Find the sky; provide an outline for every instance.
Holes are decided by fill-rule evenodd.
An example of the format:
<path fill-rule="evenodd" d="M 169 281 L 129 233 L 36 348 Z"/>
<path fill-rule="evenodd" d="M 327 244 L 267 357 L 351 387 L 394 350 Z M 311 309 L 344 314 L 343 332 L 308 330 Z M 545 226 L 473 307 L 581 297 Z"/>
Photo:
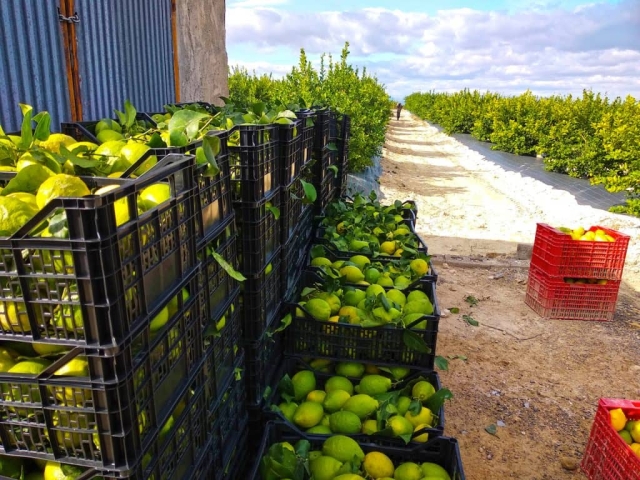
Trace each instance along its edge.
<path fill-rule="evenodd" d="M 346 40 L 350 43 L 350 63 L 365 68 L 380 80 L 397 101 L 416 91 L 457 91 L 464 88 L 493 91 L 509 95 L 531 90 L 535 95 L 580 94 L 585 87 L 612 97 L 631 95 L 640 99 L 640 0 L 599 0 L 588 3 L 582 0 L 227 0 L 226 27 L 229 66 L 242 66 L 257 73 L 272 73 L 276 78 L 286 74 L 298 61 L 300 48 L 304 48 L 310 60 L 318 66 L 323 52 L 338 58 Z"/>

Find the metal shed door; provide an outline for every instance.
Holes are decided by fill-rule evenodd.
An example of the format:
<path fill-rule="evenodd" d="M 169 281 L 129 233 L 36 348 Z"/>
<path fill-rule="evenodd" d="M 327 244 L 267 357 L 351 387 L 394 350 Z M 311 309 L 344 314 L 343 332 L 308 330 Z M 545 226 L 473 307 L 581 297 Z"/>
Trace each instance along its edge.
<path fill-rule="evenodd" d="M 124 101 L 128 99 L 140 111 L 160 111 L 165 103 L 176 101 L 173 55 L 172 20 L 172 0 L 75 0 L 74 5 L 79 21 L 76 26 L 82 116 L 84 120 L 92 120 L 113 115 L 114 108 L 122 110 Z"/>

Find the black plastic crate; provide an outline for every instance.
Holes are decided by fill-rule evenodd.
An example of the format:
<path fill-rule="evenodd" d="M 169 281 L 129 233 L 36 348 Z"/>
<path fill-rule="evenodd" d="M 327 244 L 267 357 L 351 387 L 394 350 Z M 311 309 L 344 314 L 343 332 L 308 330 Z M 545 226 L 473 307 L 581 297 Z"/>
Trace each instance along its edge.
<path fill-rule="evenodd" d="M 312 153 L 314 146 L 315 123 L 317 118 L 316 111 L 306 110 L 296 112 L 297 117 L 303 120 L 302 133 L 302 160 L 301 169 L 312 160 Z"/>
<path fill-rule="evenodd" d="M 259 339 L 267 329 L 271 326 L 279 312 L 283 296 L 281 274 L 282 276 L 281 264 L 282 260 L 279 250 L 262 271 L 255 275 L 246 275 L 246 280 L 241 284 L 242 295 L 242 335 L 244 339 L 251 341 Z"/>
<path fill-rule="evenodd" d="M 234 369 L 242 355 L 241 340 L 241 332 L 239 290 L 235 290 L 230 296 L 222 308 L 219 317 L 209 321 L 204 332 L 205 358 L 205 371 L 207 378 L 207 397 L 210 403 L 222 395 L 230 378 L 234 373 Z"/>
<path fill-rule="evenodd" d="M 296 230 L 293 236 L 281 251 L 282 284 L 283 283 L 282 291 L 286 299 L 290 297 L 297 288 L 306 263 L 311 242 L 313 232 L 310 224 L 308 228 L 300 228 Z M 310 219 L 312 211 L 308 211 L 304 219 Z M 300 225 L 305 225 L 311 222 L 305 222 Z"/>
<path fill-rule="evenodd" d="M 165 300 L 164 304 L 154 315 L 171 306 L 173 314 L 161 328 L 153 329 L 148 325 L 138 333 L 114 356 L 103 356 L 101 351 L 77 347 L 55 360 L 38 375 L 0 374 L 0 383 L 3 387 L 0 402 L 2 453 L 48 460 L 128 474 L 149 451 L 149 446 L 157 443 L 161 430 L 182 398 L 192 389 L 204 386 L 203 364 L 204 356 L 203 325 L 199 310 L 200 303 L 196 272 L 192 272 Z M 86 363 L 79 366 L 87 371 L 86 376 L 58 376 L 54 372 L 79 356 L 86 358 Z M 186 289 L 191 295 L 185 300 L 181 292 Z"/>
<path fill-rule="evenodd" d="M 293 320 L 287 330 L 285 353 L 292 356 L 306 356 L 375 363 L 375 365 L 413 367 L 433 370 L 440 313 L 434 282 L 420 282 L 418 286 L 429 298 L 434 310 L 432 315 L 424 315 L 407 327 L 392 324 L 376 327 L 364 328 L 358 324 L 324 322 L 316 320 L 302 307 L 298 306 L 301 291 L 305 288 L 324 283 L 322 278 L 309 272 L 304 272 L 296 295 L 287 299 L 287 309 Z M 415 344 L 417 336 L 428 349 L 428 353 L 409 346 Z M 426 322 L 425 328 L 417 328 L 422 322 Z M 362 290 L 368 288 L 363 285 Z"/>
<path fill-rule="evenodd" d="M 244 340 L 243 344 L 246 355 L 246 360 L 244 376 L 247 393 L 247 405 L 252 408 L 259 408 L 263 403 L 267 387 L 273 384 L 275 380 L 278 368 L 283 357 L 284 345 L 284 339 L 286 330 L 282 331 L 278 331 L 280 316 L 278 316 L 278 320 L 272 329 L 266 332 L 256 341 L 251 342 Z"/>
<path fill-rule="evenodd" d="M 262 271 L 273 258 L 281 245 L 281 222 L 278 213 L 280 205 L 280 191 L 276 190 L 267 198 L 255 203 L 236 203 L 234 206 L 236 214 L 236 223 L 239 237 L 238 248 L 240 269 L 244 275 L 255 275 Z"/>
<path fill-rule="evenodd" d="M 305 432 L 295 425 L 287 420 L 282 412 L 272 409 L 272 405 L 278 405 L 282 402 L 288 401 L 282 397 L 278 389 L 279 382 L 286 375 L 292 377 L 296 373 L 302 370 L 312 370 L 316 379 L 316 390 L 322 390 L 326 381 L 336 374 L 323 372 L 315 369 L 300 358 L 292 357 L 284 357 L 275 376 L 275 380 L 271 387 L 269 395 L 265 398 L 264 413 L 264 418 L 288 424 L 294 430 L 303 435 Z M 408 376 L 399 381 L 394 381 L 391 391 L 401 390 L 414 381 L 421 379 L 428 381 L 438 392 L 442 387 L 438 374 L 432 370 L 412 369 Z M 414 433 L 415 436 L 427 433 L 429 439 L 442 436 L 445 428 L 445 420 L 444 405 L 437 411 L 432 411 L 438 422 L 430 428 L 426 428 Z M 358 434 L 354 435 L 347 435 L 359 441 L 366 442 L 372 436 L 365 434 Z M 384 440 L 392 444 L 407 445 L 401 438 L 388 438 Z M 355 386 L 359 384 L 361 378 L 347 377 Z M 375 412 L 370 418 L 376 419 Z"/>
<path fill-rule="evenodd" d="M 51 201 L 11 237 L 0 237 L 0 306 L 6 311 L 17 310 L 20 321 L 3 323 L 0 338 L 7 340 L 34 341 L 59 345 L 108 348 L 115 355 L 126 338 L 148 323 L 162 296 L 180 281 L 195 265 L 194 157 L 171 155 L 164 158 L 155 170 L 136 180 L 111 178 L 81 177 L 90 189 L 111 185 L 120 186 L 102 195 L 77 198 L 57 198 Z M 137 213 L 138 196 L 147 186 L 161 184 L 168 188 L 170 199 L 142 214 Z M 34 234 L 43 221 L 51 220 L 58 212 L 65 212 L 69 238 L 43 237 Z M 128 221 L 115 217 L 114 205 L 129 207 Z M 4 172 L 0 174 L 0 182 L 5 186 L 16 173 Z"/>
<path fill-rule="evenodd" d="M 298 119 L 287 125 L 279 124 L 279 133 L 280 151 L 278 164 L 277 168 L 279 173 L 279 184 L 282 186 L 288 186 L 295 182 L 300 174 L 303 163 L 303 128 L 304 120 Z"/>
<path fill-rule="evenodd" d="M 323 151 L 329 142 L 330 124 L 330 118 L 331 112 L 329 108 L 320 110 L 316 110 L 316 116 L 314 128 L 314 145 L 313 147 L 314 151 Z"/>
<path fill-rule="evenodd" d="M 325 276 L 324 270 L 320 267 L 311 266 L 311 261 L 313 257 L 312 249 L 320 247 L 322 254 L 317 256 L 322 256 L 328 259 L 332 262 L 339 261 L 349 261 L 352 256 L 349 252 L 341 252 L 336 250 L 330 246 L 325 244 L 320 244 L 316 245 L 312 244 L 308 251 L 305 261 L 304 269 L 314 272 L 319 275 Z M 398 257 L 394 257 L 386 255 L 382 255 L 375 257 L 371 255 L 361 254 L 355 254 L 367 256 L 373 262 L 377 262 L 385 265 L 389 264 L 399 269 L 401 269 L 403 263 L 411 261 L 409 259 L 403 259 Z M 438 277 L 438 273 L 430 260 L 427 273 L 410 284 L 405 290 L 409 290 L 415 286 L 417 282 L 424 281 L 437 283 Z M 344 283 L 349 285 L 349 281 Z"/>
<path fill-rule="evenodd" d="M 336 198 L 337 191 L 334 179 L 334 175 L 333 171 L 328 171 L 324 178 L 319 186 L 317 193 L 318 194 L 315 205 L 315 212 L 319 213 L 323 212 L 327 205 Z"/>
<path fill-rule="evenodd" d="M 455 439 L 447 437 L 438 437 L 416 446 L 403 446 L 387 445 L 383 438 L 372 438 L 371 442 L 359 443 L 365 454 L 372 451 L 377 451 L 385 454 L 393 461 L 395 466 L 405 462 L 414 462 L 420 464 L 426 462 L 436 463 L 445 469 L 452 480 L 466 480 L 464 472 L 458 443 Z M 251 474 L 245 476 L 249 480 L 264 480 L 260 475 L 260 463 L 262 458 L 268 451 L 270 446 L 275 443 L 286 441 L 294 445 L 300 440 L 308 440 L 311 445 L 310 451 L 321 450 L 326 437 L 310 435 L 300 435 L 285 424 L 271 421 L 267 424 L 260 449 L 257 453 Z"/>
<path fill-rule="evenodd" d="M 213 439 L 212 448 L 216 457 L 215 463 L 219 470 L 224 471 L 233 457 L 237 452 L 237 448 L 247 428 L 248 420 L 248 415 L 246 407 L 246 391 L 245 384 L 242 379 L 240 370 L 244 368 L 244 358 L 240 357 L 235 365 L 240 374 L 231 376 L 223 389 L 224 393 L 209 404 L 207 412 L 207 432 Z M 216 478 L 226 478 L 222 476 Z"/>
<path fill-rule="evenodd" d="M 304 202 L 305 194 L 302 182 L 297 180 L 289 186 L 281 189 L 280 213 L 281 229 L 281 241 L 283 245 L 290 240 L 298 228 L 300 221 L 305 214 L 312 209 L 312 205 Z"/>
<path fill-rule="evenodd" d="M 279 135 L 279 124 L 270 125 L 241 125 L 234 127 L 229 133 L 228 146 L 229 152 L 232 195 L 233 202 L 259 202 L 265 199 L 281 185 L 277 170 L 280 152 Z"/>
<path fill-rule="evenodd" d="M 232 216 L 223 226 L 223 230 L 198 246 L 197 257 L 203 263 L 200 271 L 199 284 L 203 293 L 203 304 L 201 309 L 204 317 L 209 320 L 217 318 L 223 313 L 222 309 L 238 286 L 238 282 L 224 269 L 215 257 L 214 253 L 220 255 L 224 261 L 236 270 L 239 268 L 237 255 L 238 241 L 234 219 Z"/>
<path fill-rule="evenodd" d="M 253 461 L 252 451 L 248 447 L 249 430 L 246 427 L 241 429 L 240 437 L 232 450 L 226 465 L 223 469 L 213 471 L 213 480 L 237 480 L 246 478 L 245 473 Z M 210 477 L 198 477 L 201 478 L 212 478 Z"/>
<path fill-rule="evenodd" d="M 320 151 L 313 150 L 312 154 L 312 161 L 303 169 L 302 174 L 303 179 L 313 184 L 318 188 L 323 181 L 332 176 L 332 169 L 329 168 L 334 160 L 334 151 L 327 149 Z"/>
<path fill-rule="evenodd" d="M 340 140 L 350 137 L 350 130 L 351 120 L 349 116 L 345 114 L 341 114 L 337 112 L 330 112 L 329 133 L 329 141 L 333 141 Z"/>

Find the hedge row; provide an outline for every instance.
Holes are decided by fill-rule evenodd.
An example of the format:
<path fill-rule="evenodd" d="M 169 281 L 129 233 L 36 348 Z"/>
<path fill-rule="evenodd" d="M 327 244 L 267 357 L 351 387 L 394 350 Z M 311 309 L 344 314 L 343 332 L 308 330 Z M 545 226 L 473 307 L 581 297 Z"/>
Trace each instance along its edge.
<path fill-rule="evenodd" d="M 289 108 L 308 108 L 312 106 L 328 106 L 351 117 L 351 134 L 349 156 L 349 169 L 355 172 L 360 171 L 372 164 L 372 157 L 379 154 L 384 143 L 386 129 L 389 119 L 389 96 L 381 83 L 364 69 L 360 70 L 347 63 L 349 52 L 347 43 L 341 53 L 340 61 L 334 62 L 330 55 L 325 66 L 325 54 L 321 58 L 321 65 L 319 71 L 314 68 L 303 50 L 301 50 L 299 65 L 282 79 L 274 79 L 272 75 L 257 75 L 237 66 L 231 70 L 229 78 L 230 102 L 239 107 L 245 107 L 257 101 L 261 101 L 271 105 L 280 105 Z"/>
<path fill-rule="evenodd" d="M 610 99 L 605 96 L 584 90 L 581 97 L 565 96 L 537 97 L 528 91 L 522 95 L 509 97 L 494 93 L 465 90 L 451 94 L 430 92 L 410 94 L 405 100 L 406 108 L 423 119 L 440 125 L 448 133 L 469 133 L 479 140 L 493 143 L 492 148 L 521 155 L 542 155 L 548 170 L 564 173 L 575 177 L 588 178 L 594 183 L 602 183 L 611 192 L 627 192 L 627 204 L 622 207 L 613 207 L 613 211 L 640 216 L 640 102 L 632 97 Z"/>

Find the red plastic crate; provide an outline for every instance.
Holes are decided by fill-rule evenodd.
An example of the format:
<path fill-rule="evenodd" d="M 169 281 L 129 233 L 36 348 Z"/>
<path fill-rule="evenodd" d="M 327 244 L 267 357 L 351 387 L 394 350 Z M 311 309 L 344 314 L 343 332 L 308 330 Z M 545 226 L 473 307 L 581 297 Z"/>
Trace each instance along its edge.
<path fill-rule="evenodd" d="M 612 399 L 602 398 L 599 402 L 589 439 L 580 467 L 590 480 L 640 480 L 640 459 L 623 440 L 610 424 L 609 410 L 621 407 L 628 419 L 640 420 L 640 401 L 633 401 L 621 399 Z"/>
<path fill-rule="evenodd" d="M 615 242 L 580 241 L 572 239 L 570 235 L 564 233 L 546 224 L 537 223 L 537 227 L 530 266 L 539 268 L 548 275 L 573 278 L 592 278 L 612 280 L 621 280 L 625 259 L 630 237 L 614 230 L 599 226 L 591 226 L 590 231 L 602 230 L 615 239 Z"/>
<path fill-rule="evenodd" d="M 620 281 L 610 281 L 606 284 L 575 284 L 565 283 L 563 278 L 551 277 L 539 269 L 530 267 L 525 303 L 544 318 L 570 320 L 609 321 L 613 320 L 620 285 Z"/>

